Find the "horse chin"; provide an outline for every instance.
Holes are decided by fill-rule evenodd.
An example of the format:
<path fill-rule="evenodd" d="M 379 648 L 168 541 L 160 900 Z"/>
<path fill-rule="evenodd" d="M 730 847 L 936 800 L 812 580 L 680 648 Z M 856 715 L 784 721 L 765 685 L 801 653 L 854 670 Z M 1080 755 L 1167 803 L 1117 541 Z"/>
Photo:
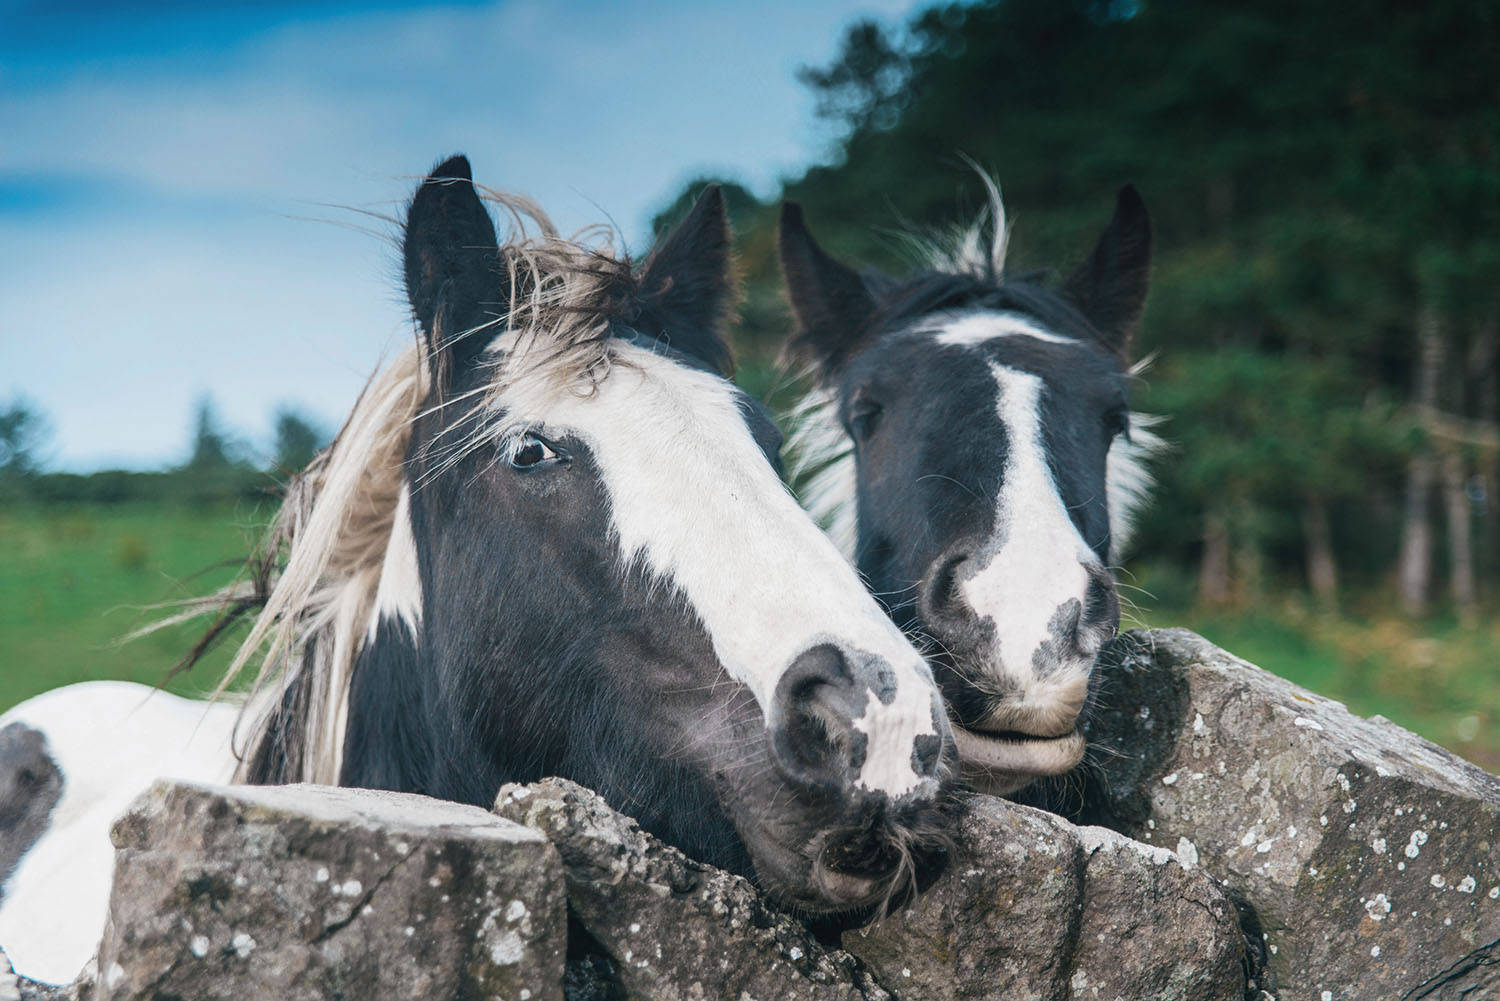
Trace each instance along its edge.
<path fill-rule="evenodd" d="M 1087 743 L 1079 730 L 1059 737 L 1038 738 L 1015 734 L 989 734 L 968 729 L 955 723 L 953 727 L 963 776 L 978 791 L 992 795 L 1006 795 L 1016 792 L 1038 778 L 1060 775 L 1070 771 L 1082 761 Z"/>

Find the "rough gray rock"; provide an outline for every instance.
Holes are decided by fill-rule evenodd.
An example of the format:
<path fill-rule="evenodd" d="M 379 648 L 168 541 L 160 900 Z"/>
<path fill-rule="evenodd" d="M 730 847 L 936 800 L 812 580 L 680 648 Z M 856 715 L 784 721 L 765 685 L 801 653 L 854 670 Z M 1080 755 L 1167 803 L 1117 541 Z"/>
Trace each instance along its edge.
<path fill-rule="evenodd" d="M 1361 719 L 1335 703 L 1258 669 L 1182 629 L 1131 634 L 1131 651 L 1107 677 L 1103 706 L 1090 727 L 1097 773 L 1075 814 L 1193 858 L 1244 901 L 1264 940 L 1267 988 L 1287 998 L 1369 999 L 1476 997 L 1495 992 L 1500 938 L 1500 779 L 1381 718 Z"/>
<path fill-rule="evenodd" d="M 636 822 L 614 811 L 595 793 L 564 779 L 548 779 L 528 785 L 507 785 L 501 789 L 494 809 L 502 816 L 535 829 L 550 838 L 562 857 L 572 915 L 608 954 L 625 997 L 659 1001 L 845 999 L 883 999 L 890 998 L 847 953 L 823 948 L 801 923 L 770 908 L 748 881 L 692 860 L 640 830 Z"/>
<path fill-rule="evenodd" d="M 1240 1001 L 1244 994 L 1243 942 L 1233 905 L 1209 878 L 1185 865 L 1174 855 L 1100 828 L 1077 828 L 1052 814 L 988 797 L 977 797 L 961 826 L 955 865 L 907 909 L 868 929 L 844 934 L 844 947 L 868 963 L 881 982 L 911 1001 L 959 999 L 1151 999 L 1155 1001 Z"/>
<path fill-rule="evenodd" d="M 4 900 L 4 884 L 26 853 L 47 828 L 51 814 L 61 797 L 63 783 L 61 774 L 51 756 L 44 733 L 19 722 L 14 722 L 0 729 L 0 901 Z"/>
<path fill-rule="evenodd" d="M 99 1001 L 144 1001 L 175 997 L 196 999 L 462 998 L 560 999 L 566 919 L 560 862 L 545 838 L 479 809 L 410 795 L 311 786 L 233 787 L 160 782 L 136 801 L 113 829 L 117 857 L 110 913 L 99 961 Z"/>
<path fill-rule="evenodd" d="M 1052 814 L 981 796 L 961 824 L 959 859 L 911 908 L 869 929 L 844 934 L 845 951 L 824 949 L 801 924 L 773 910 L 746 881 L 699 864 L 641 832 L 633 821 L 613 811 L 596 794 L 564 780 L 550 779 L 533 785 L 504 787 L 496 811 L 545 833 L 560 849 L 575 917 L 612 957 L 624 995 L 633 998 L 902 998 L 1150 998 L 1154 1001 L 1240 1001 L 1244 992 L 1241 934 L 1232 905 L 1208 878 L 1183 865 L 1174 855 L 1098 828 L 1079 829 Z"/>

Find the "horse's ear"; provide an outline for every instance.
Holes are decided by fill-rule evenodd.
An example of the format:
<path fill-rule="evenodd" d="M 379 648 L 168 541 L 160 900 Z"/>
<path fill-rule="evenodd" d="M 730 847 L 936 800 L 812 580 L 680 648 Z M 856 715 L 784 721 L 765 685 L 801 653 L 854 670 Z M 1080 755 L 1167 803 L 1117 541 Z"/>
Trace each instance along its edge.
<path fill-rule="evenodd" d="M 731 236 L 725 199 L 719 183 L 706 186 L 687 215 L 655 245 L 640 273 L 639 286 L 646 305 L 647 332 L 675 348 L 698 357 L 718 371 L 727 372 L 732 367 L 728 348 L 721 339 L 725 322 L 737 291 L 731 268 Z"/>
<path fill-rule="evenodd" d="M 1150 217 L 1142 198 L 1133 186 L 1127 185 L 1118 192 L 1114 214 L 1089 257 L 1065 283 L 1063 290 L 1103 337 L 1107 345 L 1123 357 L 1142 313 L 1148 288 L 1152 240 Z"/>
<path fill-rule="evenodd" d="M 799 329 L 788 342 L 787 355 L 816 364 L 824 378 L 831 376 L 874 335 L 872 322 L 877 303 L 860 274 L 830 256 L 817 244 L 805 224 L 800 205 L 787 201 L 783 206 L 780 223 L 779 254 L 789 299 Z"/>
<path fill-rule="evenodd" d="M 498 244 L 494 225 L 474 185 L 468 159 L 459 154 L 439 164 L 421 184 L 408 210 L 403 249 L 406 288 L 413 312 L 425 336 L 435 366 L 444 361 L 450 363 L 440 368 L 452 371 L 470 363 L 493 337 L 474 330 L 492 323 L 497 316 L 500 291 Z"/>

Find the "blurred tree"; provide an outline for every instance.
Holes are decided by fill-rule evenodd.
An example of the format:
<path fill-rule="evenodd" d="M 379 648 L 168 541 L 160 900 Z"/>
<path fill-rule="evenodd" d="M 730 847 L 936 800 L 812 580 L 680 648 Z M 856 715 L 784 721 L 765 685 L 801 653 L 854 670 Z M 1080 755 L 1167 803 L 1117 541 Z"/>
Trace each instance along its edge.
<path fill-rule="evenodd" d="M 660 237 L 674 224 L 684 217 L 706 187 L 713 183 L 721 185 L 731 225 L 736 230 L 742 230 L 756 213 L 762 208 L 761 203 L 742 185 L 734 181 L 710 176 L 699 176 L 687 182 L 675 198 L 663 209 L 654 215 L 651 221 L 653 236 Z"/>
<path fill-rule="evenodd" d="M 41 467 L 41 451 L 50 435 L 50 426 L 37 408 L 23 397 L 17 396 L 0 413 L 0 499 L 12 500 L 29 494 Z"/>
<path fill-rule="evenodd" d="M 839 58 L 828 68 L 804 67 L 798 71 L 798 79 L 813 90 L 818 102 L 817 113 L 821 117 L 839 122 L 851 132 L 873 129 L 888 129 L 898 123 L 901 110 L 909 96 L 910 54 L 889 37 L 884 29 L 874 20 L 861 20 L 847 29 Z"/>
<path fill-rule="evenodd" d="M 202 473 L 226 469 L 233 465 L 233 447 L 222 428 L 211 396 L 203 395 L 196 404 L 193 429 L 192 450 L 185 470 Z"/>
<path fill-rule="evenodd" d="M 274 467 L 284 475 L 302 470 L 330 439 L 329 435 L 311 420 L 285 406 L 277 411 L 275 422 Z"/>
<path fill-rule="evenodd" d="M 838 134 L 831 162 L 786 183 L 830 249 L 872 266 L 909 267 L 889 229 L 941 227 L 978 206 L 979 188 L 957 161 L 961 151 L 997 173 L 1016 222 L 1012 267 L 1062 266 L 1081 255 L 1102 225 L 1113 188 L 1134 181 L 1150 202 L 1158 236 L 1153 294 L 1137 349 L 1164 359 L 1141 389 L 1143 407 L 1168 414 L 1179 458 L 1162 470 L 1161 520 L 1143 525 L 1142 541 L 1177 559 L 1197 558 L 1204 599 L 1242 598 L 1267 558 L 1305 575 L 1309 588 L 1331 607 L 1341 584 L 1340 564 L 1400 569 L 1401 593 L 1427 596 L 1439 541 L 1446 539 L 1450 588 L 1460 608 L 1473 607 L 1477 568 L 1500 569 L 1500 520 L 1483 521 L 1490 561 L 1474 559 L 1472 495 L 1491 496 L 1499 460 L 1485 442 L 1499 422 L 1495 365 L 1500 330 L 1500 119 L 1493 69 L 1500 64 L 1500 7 L 1485 0 L 1440 0 L 1416 7 L 1394 0 L 1348 5 L 1282 0 L 1007 0 L 932 6 L 898 29 L 864 21 L 850 29 L 833 64 L 800 74 Z"/>

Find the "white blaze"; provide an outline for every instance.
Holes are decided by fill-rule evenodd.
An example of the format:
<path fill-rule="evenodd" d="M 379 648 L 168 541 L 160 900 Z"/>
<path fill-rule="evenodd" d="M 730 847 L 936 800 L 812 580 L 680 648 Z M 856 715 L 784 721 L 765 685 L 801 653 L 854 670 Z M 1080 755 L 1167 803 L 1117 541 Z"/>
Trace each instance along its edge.
<path fill-rule="evenodd" d="M 1040 678 L 1032 663 L 1036 652 L 1053 637 L 1051 623 L 1061 608 L 1072 600 L 1086 606 L 1090 578 L 1087 567 L 1098 563 L 1068 515 L 1047 462 L 1039 417 L 1043 386 L 1041 378 L 993 363 L 989 365 L 998 387 L 997 411 L 1006 431 L 1007 449 L 1003 478 L 996 506 L 996 532 L 977 557 L 978 570 L 960 569 L 959 589 L 964 602 L 979 616 L 993 619 L 999 652 L 991 668 L 1008 684 L 1021 690 L 1024 701 L 1044 702 L 1052 698 L 1081 699 L 1079 685 L 1086 686 L 1092 657 L 1069 664 L 1046 664 L 1056 672 Z"/>
<path fill-rule="evenodd" d="M 635 345 L 621 343 L 610 375 L 589 395 L 551 393 L 544 388 L 507 390 L 500 401 L 510 420 L 533 420 L 539 429 L 571 433 L 589 445 L 610 499 L 613 524 L 623 558 L 642 561 L 654 574 L 680 588 L 702 622 L 728 675 L 747 686 L 766 715 L 781 676 L 797 656 L 819 643 L 832 642 L 847 654 L 870 653 L 887 661 L 897 681 L 893 700 L 862 720 L 872 738 L 858 784 L 898 797 L 922 782 L 912 765 L 915 736 L 934 733 L 932 718 L 937 691 L 926 663 L 868 594 L 855 571 L 803 511 L 769 466 L 745 423 L 732 386 L 715 376 L 683 366 Z"/>

